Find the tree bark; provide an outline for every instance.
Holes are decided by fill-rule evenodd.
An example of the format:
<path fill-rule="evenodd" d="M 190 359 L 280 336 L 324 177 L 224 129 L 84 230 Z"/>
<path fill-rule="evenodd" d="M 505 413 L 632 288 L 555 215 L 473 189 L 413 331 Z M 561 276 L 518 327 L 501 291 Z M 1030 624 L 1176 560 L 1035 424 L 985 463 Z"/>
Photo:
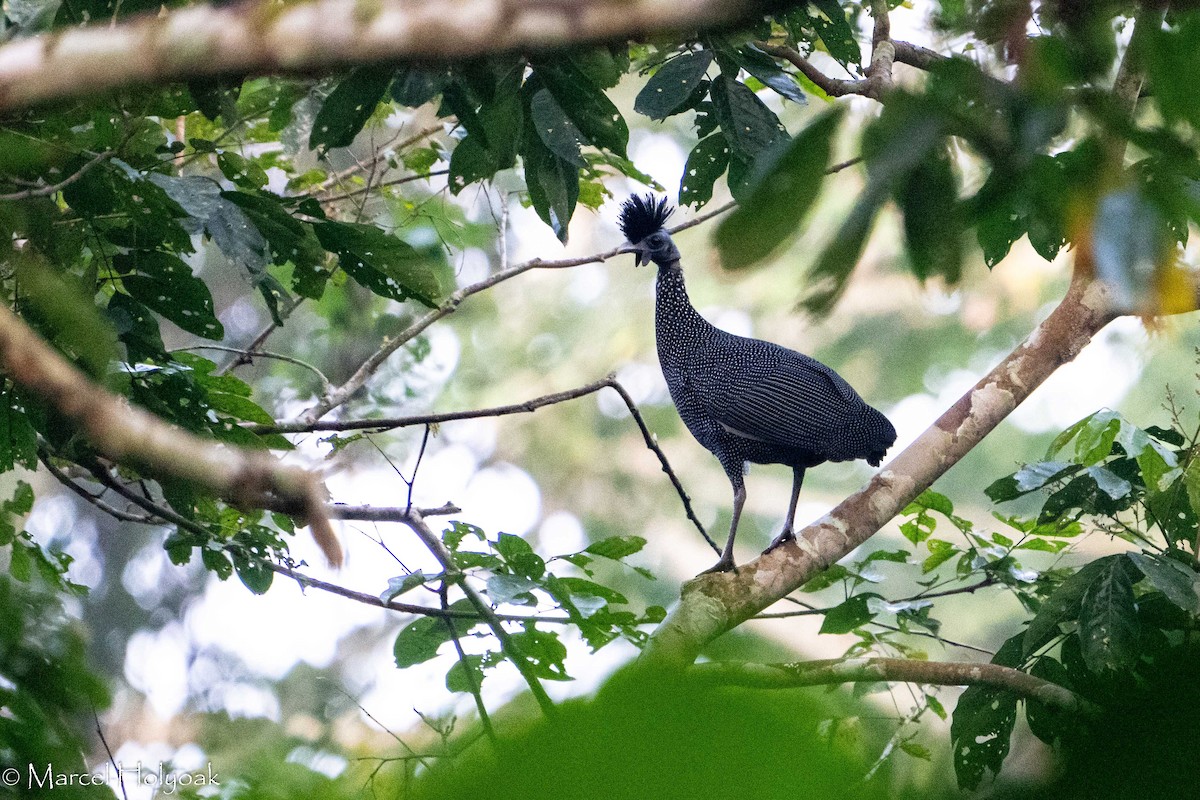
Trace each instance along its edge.
<path fill-rule="evenodd" d="M 0 47 L 0 112 L 54 100 L 88 96 L 142 83 L 158 84 L 203 76 L 326 72 L 360 64 L 393 61 L 457 61 L 504 52 L 546 51 L 577 45 L 616 41 L 730 25 L 787 5 L 783 0 L 583 0 L 532 2 L 523 0 L 317 0 L 297 5 L 237 4 L 218 7 L 200 4 L 160 14 L 137 16 L 119 24 L 70 29 L 21 39 Z"/>

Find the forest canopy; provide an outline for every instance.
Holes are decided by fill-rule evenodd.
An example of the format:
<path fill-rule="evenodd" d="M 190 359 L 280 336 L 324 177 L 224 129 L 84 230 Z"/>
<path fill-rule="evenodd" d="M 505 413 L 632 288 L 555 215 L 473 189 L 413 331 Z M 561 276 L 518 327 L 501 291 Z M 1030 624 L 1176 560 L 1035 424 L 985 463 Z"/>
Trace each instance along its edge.
<path fill-rule="evenodd" d="M 1200 701 L 1189 688 L 1200 602 L 1200 426 L 1194 390 L 1197 290 L 1192 230 L 1200 220 L 1200 14 L 1183 4 L 1009 0 L 751 2 L 574 0 L 550 5 L 485 0 L 206 4 L 109 0 L 13 0 L 0 17 L 0 393 L 0 796 L 27 797 L 53 780 L 55 797 L 143 797 L 156 790 L 225 797 L 508 796 L 824 797 L 842 793 L 929 797 L 957 787 L 1002 796 L 1181 796 Z M 754 557 L 778 530 L 788 493 L 774 467 L 754 470 L 736 571 L 694 577 L 731 514 L 725 476 L 679 422 L 654 358 L 651 270 L 638 271 L 616 225 L 620 202 L 646 191 L 680 209 L 669 221 L 696 306 L 718 327 L 783 343 L 829 362 L 894 422 L 901 436 L 881 468 L 820 466 L 801 496 L 799 539 Z"/>

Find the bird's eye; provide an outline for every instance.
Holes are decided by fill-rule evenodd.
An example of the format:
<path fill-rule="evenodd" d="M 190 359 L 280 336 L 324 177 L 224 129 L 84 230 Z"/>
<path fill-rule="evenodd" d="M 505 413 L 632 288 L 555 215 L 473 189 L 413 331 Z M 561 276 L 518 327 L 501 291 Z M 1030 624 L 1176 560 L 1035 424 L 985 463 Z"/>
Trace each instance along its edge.
<path fill-rule="evenodd" d="M 661 246 L 664 242 L 665 237 L 662 232 L 657 232 L 649 236 L 650 244 L 655 247 Z"/>

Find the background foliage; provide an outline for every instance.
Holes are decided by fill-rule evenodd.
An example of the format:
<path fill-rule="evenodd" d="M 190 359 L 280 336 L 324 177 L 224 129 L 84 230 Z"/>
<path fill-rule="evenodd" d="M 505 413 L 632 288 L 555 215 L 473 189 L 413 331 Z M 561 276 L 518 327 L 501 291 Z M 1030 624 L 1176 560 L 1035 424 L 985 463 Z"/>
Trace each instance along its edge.
<path fill-rule="evenodd" d="M 320 78 L 242 77 L 136 89 L 0 118 L 0 231 L 11 244 L 0 279 L 7 305 L 94 380 L 193 434 L 327 468 L 336 502 L 397 506 L 459 502 L 479 474 L 508 475 L 485 507 L 427 516 L 425 549 L 397 525 L 368 529 L 349 549 L 375 571 L 338 603 L 411 603 L 421 608 L 364 619 L 317 669 L 294 660 L 272 677 L 254 673 L 236 651 L 174 640 L 215 581 L 240 580 L 245 606 L 319 568 L 294 517 L 230 505 L 132 466 L 109 464 L 31 390 L 5 378 L 0 406 L 0 465 L 10 476 L 0 532 L 8 575 L 0 586 L 0 766 L 88 765 L 165 753 L 187 775 L 199 752 L 223 770 L 222 797 L 433 796 L 601 785 L 669 796 L 825 796 L 846 785 L 879 795 L 935 792 L 950 768 L 963 789 L 1081 796 L 1178 791 L 1198 714 L 1188 668 L 1195 660 L 1200 479 L 1190 326 L 1165 322 L 1153 342 L 1123 323 L 1101 344 L 1109 358 L 986 442 L 870 545 L 808 584 L 779 622 L 758 622 L 712 646 L 714 660 L 793 661 L 796 655 L 986 658 L 1074 691 L 1088 709 L 1075 715 L 996 686 L 970 686 L 959 696 L 931 685 L 859 683 L 839 696 L 613 683 L 597 698 L 561 704 L 574 740 L 562 742 L 534 707 L 588 691 L 637 652 L 702 557 L 692 528 L 637 426 L 656 434 L 710 530 L 728 521 L 722 475 L 685 436 L 654 371 L 646 274 L 587 262 L 617 244 L 612 203 L 643 186 L 667 194 L 690 214 L 737 202 L 708 232 L 679 235 L 694 299 L 716 322 L 800 347 L 837 367 L 908 435 L 1031 329 L 1066 282 L 1060 254 L 1085 250 L 1126 311 L 1151 315 L 1192 309 L 1190 230 L 1200 219 L 1196 94 L 1200 15 L 1143 4 L 1042 2 L 793 2 L 739 29 L 466 62 L 371 65 Z M 521 401 L 617 371 L 638 417 L 608 387 L 521 421 L 315 428 L 317 418 L 345 423 Z M 375 685 L 380 642 L 401 682 L 426 674 L 421 721 L 385 737 L 356 697 Z M 6 38 L 158 10 L 142 3 L 6 3 Z M 131 679 L 145 630 L 180 649 L 184 699 L 164 716 L 149 703 L 152 681 Z M 745 523 L 749 541 L 768 541 L 787 487 L 769 476 Z M 831 468 L 811 484 L 814 517 L 866 473 Z M 893 81 L 870 69 L 887 11 L 898 47 Z M 299 593 L 279 627 L 308 637 Z M 252 687 L 260 699 L 238 708 L 229 687 Z M 525 270 L 516 255 L 567 260 Z M 683 770 L 695 783 L 654 784 Z M 659 167 L 673 152 L 680 175 Z"/>

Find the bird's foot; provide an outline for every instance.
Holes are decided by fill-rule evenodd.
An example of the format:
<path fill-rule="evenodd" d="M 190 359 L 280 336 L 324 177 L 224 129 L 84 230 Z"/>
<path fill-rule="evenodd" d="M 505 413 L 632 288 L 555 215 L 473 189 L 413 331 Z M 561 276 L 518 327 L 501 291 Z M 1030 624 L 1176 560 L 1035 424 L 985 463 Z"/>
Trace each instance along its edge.
<path fill-rule="evenodd" d="M 795 541 L 796 537 L 795 533 L 789 528 L 785 528 L 768 546 L 763 552 L 765 554 L 770 553 L 778 547 L 788 542 Z"/>
<path fill-rule="evenodd" d="M 728 572 L 736 569 L 735 564 L 731 555 L 723 555 L 719 561 L 711 567 L 699 573 L 699 575 Z"/>

